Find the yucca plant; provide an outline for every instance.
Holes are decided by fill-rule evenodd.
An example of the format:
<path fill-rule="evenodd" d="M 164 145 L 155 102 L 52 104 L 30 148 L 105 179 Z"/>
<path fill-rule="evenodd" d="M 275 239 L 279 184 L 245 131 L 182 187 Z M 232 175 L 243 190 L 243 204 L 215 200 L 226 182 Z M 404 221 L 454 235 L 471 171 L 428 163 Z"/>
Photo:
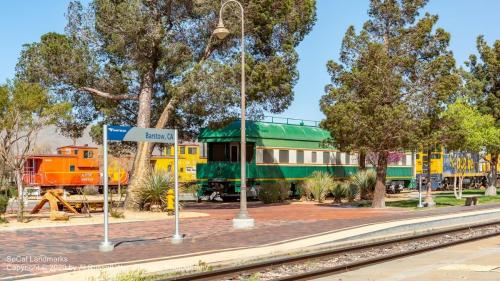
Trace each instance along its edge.
<path fill-rule="evenodd" d="M 8 203 L 9 199 L 8 197 L 4 195 L 0 195 L 0 223 L 3 222 L 5 222 L 5 220 L 4 216 L 7 210 Z"/>
<path fill-rule="evenodd" d="M 152 172 L 146 177 L 141 181 L 141 188 L 139 192 L 141 202 L 141 206 L 145 209 L 152 209 L 152 207 L 160 207 L 164 205 L 166 200 L 166 194 L 172 183 L 172 178 L 169 173 L 155 171 Z"/>
<path fill-rule="evenodd" d="M 333 183 L 333 177 L 329 174 L 325 172 L 314 171 L 311 176 L 306 179 L 304 183 L 304 187 L 307 193 L 313 196 L 314 200 L 319 202 L 323 202 L 325 198 L 327 193 L 332 189 Z"/>
<path fill-rule="evenodd" d="M 331 192 L 334 199 L 333 203 L 341 203 L 341 200 L 346 197 L 348 188 L 348 183 L 342 182 L 337 182 L 332 185 L 330 191 Z"/>
<path fill-rule="evenodd" d="M 359 194 L 360 192 L 360 190 L 358 186 L 352 183 L 349 183 L 346 189 L 346 197 L 348 200 L 348 202 L 353 202 Z"/>
<path fill-rule="evenodd" d="M 375 171 L 371 170 L 366 170 L 364 171 L 360 171 L 355 174 L 351 177 L 351 181 L 354 185 L 358 186 L 360 194 L 361 199 L 367 200 L 371 200 L 372 199 L 375 188 L 376 182 L 376 175 Z"/>

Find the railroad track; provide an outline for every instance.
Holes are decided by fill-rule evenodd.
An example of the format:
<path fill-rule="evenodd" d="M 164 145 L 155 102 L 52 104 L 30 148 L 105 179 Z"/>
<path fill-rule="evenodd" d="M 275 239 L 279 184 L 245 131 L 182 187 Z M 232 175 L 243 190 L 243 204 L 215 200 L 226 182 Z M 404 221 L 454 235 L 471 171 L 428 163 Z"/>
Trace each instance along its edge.
<path fill-rule="evenodd" d="M 302 280 L 308 280 L 338 273 L 421 253 L 437 249 L 500 235 L 500 222 L 456 228 L 449 230 L 414 236 L 361 245 L 330 249 L 293 256 L 279 258 L 242 265 L 222 268 L 209 271 L 173 277 L 164 280 L 186 281 L 191 280 L 277 280 L 281 281 Z"/>

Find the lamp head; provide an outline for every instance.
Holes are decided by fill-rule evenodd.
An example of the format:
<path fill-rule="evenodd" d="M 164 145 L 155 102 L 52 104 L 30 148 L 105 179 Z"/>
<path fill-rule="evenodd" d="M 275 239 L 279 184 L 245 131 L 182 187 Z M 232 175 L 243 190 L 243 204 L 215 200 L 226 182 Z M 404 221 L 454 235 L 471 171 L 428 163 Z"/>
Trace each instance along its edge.
<path fill-rule="evenodd" d="M 222 18 L 219 18 L 219 22 L 217 26 L 213 32 L 213 36 L 214 35 L 221 40 L 223 39 L 230 33 L 228 29 L 226 28 L 225 27 L 223 23 Z"/>

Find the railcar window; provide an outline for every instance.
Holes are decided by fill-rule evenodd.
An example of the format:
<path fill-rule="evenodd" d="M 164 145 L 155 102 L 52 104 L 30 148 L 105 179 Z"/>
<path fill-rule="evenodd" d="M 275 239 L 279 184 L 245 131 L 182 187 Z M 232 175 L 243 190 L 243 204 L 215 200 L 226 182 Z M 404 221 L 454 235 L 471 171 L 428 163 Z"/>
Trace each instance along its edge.
<path fill-rule="evenodd" d="M 78 150 L 73 150 L 73 152 L 76 156 L 78 154 Z"/>
<path fill-rule="evenodd" d="M 296 163 L 299 164 L 303 164 L 304 162 L 304 151 L 302 150 L 297 150 L 296 153 Z"/>
<path fill-rule="evenodd" d="M 441 155 L 439 154 L 431 154 L 431 159 L 441 159 Z"/>
<path fill-rule="evenodd" d="M 69 170 L 71 171 L 69 172 L 74 172 L 75 170 L 75 166 L 74 165 L 70 165 Z"/>
<path fill-rule="evenodd" d="M 313 163 L 317 163 L 317 152 L 313 151 L 311 155 L 311 162 Z"/>
<path fill-rule="evenodd" d="M 193 155 L 195 155 L 197 152 L 197 148 L 195 147 L 189 147 L 188 150 L 188 154 Z"/>
<path fill-rule="evenodd" d="M 207 143 L 201 143 L 200 146 L 200 157 L 207 157 Z"/>
<path fill-rule="evenodd" d="M 263 162 L 266 163 L 274 163 L 274 155 L 273 157 L 274 151 L 271 149 L 264 149 L 263 152 Z"/>
<path fill-rule="evenodd" d="M 289 150 L 279 150 L 279 163 L 289 163 Z"/>
<path fill-rule="evenodd" d="M 338 151 L 336 152 L 335 153 L 336 164 L 340 165 L 343 164 L 342 161 L 342 153 Z"/>
<path fill-rule="evenodd" d="M 254 143 L 247 143 L 246 148 L 246 161 L 249 163 L 253 161 L 254 159 L 255 150 L 254 147 Z"/>
<path fill-rule="evenodd" d="M 225 150 L 226 150 L 226 144 L 224 143 L 211 143 L 210 142 L 208 151 L 209 155 L 209 161 L 219 162 L 220 161 L 228 161 Z"/>
<path fill-rule="evenodd" d="M 330 164 L 330 153 L 328 151 L 324 151 L 323 154 L 323 164 Z"/>
<path fill-rule="evenodd" d="M 186 147 L 182 146 L 180 148 L 180 153 L 181 155 L 185 154 L 185 148 Z"/>
<path fill-rule="evenodd" d="M 87 158 L 92 158 L 93 156 L 93 152 L 91 151 L 84 151 L 84 158 L 89 159 Z"/>

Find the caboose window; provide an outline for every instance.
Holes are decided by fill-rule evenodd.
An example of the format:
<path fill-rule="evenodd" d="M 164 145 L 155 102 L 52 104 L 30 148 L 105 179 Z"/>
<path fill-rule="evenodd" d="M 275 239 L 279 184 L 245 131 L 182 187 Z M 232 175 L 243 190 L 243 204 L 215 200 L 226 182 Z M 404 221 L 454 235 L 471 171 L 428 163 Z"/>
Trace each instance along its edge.
<path fill-rule="evenodd" d="M 317 163 L 317 152 L 313 151 L 311 155 L 311 162 L 313 163 Z"/>
<path fill-rule="evenodd" d="M 279 150 L 279 162 L 282 163 L 289 163 L 289 151 L 287 150 Z"/>
<path fill-rule="evenodd" d="M 78 150 L 73 150 L 73 152 L 76 156 L 78 154 Z"/>
<path fill-rule="evenodd" d="M 92 158 L 93 156 L 93 152 L 91 151 L 84 151 L 84 155 L 83 153 L 84 158 L 89 159 L 87 158 Z"/>
<path fill-rule="evenodd" d="M 304 151 L 302 150 L 297 150 L 296 153 L 296 163 L 299 164 L 303 164 L 304 162 Z"/>
<path fill-rule="evenodd" d="M 274 155 L 273 157 L 274 151 L 271 149 L 264 149 L 263 152 L 263 162 L 266 163 L 274 163 Z"/>
<path fill-rule="evenodd" d="M 183 146 L 181 147 L 180 148 L 180 152 L 181 156 L 183 154 L 185 154 L 185 147 Z"/>
<path fill-rule="evenodd" d="M 71 171 L 69 172 L 74 172 L 75 170 L 75 166 L 74 165 L 70 165 L 69 170 Z"/>

